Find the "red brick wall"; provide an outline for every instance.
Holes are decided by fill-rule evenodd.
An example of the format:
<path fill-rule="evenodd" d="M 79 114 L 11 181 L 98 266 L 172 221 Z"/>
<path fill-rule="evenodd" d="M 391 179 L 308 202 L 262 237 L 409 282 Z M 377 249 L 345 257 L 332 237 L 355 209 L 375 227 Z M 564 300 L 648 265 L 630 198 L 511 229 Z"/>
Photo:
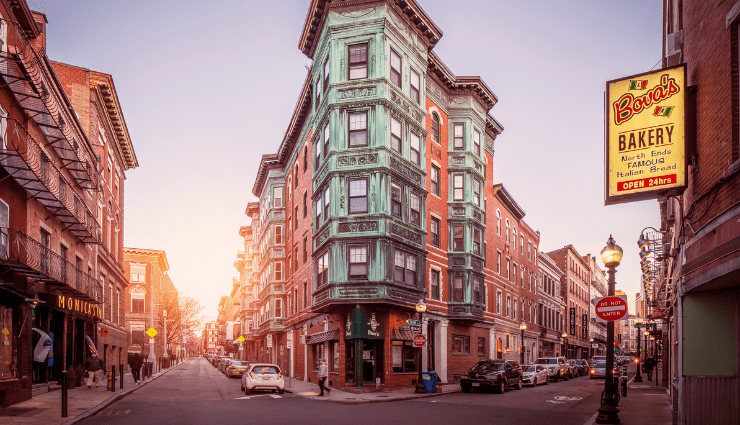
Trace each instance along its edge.
<path fill-rule="evenodd" d="M 488 329 L 461 325 L 451 323 L 448 328 L 447 361 L 448 371 L 447 382 L 457 382 L 459 379 L 459 375 L 463 374 L 478 361 L 489 358 L 489 351 L 490 341 Z M 457 353 L 453 353 L 454 335 L 463 336 L 468 336 L 470 339 L 470 352 L 466 354 Z M 478 355 L 478 338 L 485 338 L 485 354 Z"/>

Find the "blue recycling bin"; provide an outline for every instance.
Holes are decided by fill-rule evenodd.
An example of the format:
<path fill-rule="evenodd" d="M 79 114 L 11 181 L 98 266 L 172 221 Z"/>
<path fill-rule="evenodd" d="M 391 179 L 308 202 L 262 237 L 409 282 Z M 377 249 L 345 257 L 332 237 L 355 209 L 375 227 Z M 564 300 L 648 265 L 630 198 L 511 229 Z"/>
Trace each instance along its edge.
<path fill-rule="evenodd" d="M 433 371 L 422 372 L 422 381 L 425 387 L 426 393 L 434 393 L 436 388 L 437 377 L 437 373 Z"/>

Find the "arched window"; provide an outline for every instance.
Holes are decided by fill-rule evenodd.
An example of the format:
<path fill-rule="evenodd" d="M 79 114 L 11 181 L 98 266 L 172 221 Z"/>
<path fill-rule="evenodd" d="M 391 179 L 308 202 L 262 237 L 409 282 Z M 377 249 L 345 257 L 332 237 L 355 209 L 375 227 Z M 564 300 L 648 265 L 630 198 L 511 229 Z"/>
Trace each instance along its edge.
<path fill-rule="evenodd" d="M 497 359 L 502 359 L 503 357 L 503 346 L 501 338 L 497 338 L 496 347 L 496 353 Z"/>
<path fill-rule="evenodd" d="M 501 235 L 501 214 L 499 210 L 497 210 L 496 213 L 497 220 L 496 231 L 497 235 Z"/>
<path fill-rule="evenodd" d="M 512 239 L 513 237 L 512 243 L 513 245 L 513 249 L 516 249 L 516 229 L 514 226 L 512 229 Z"/>
<path fill-rule="evenodd" d="M 509 233 L 510 226 L 509 221 L 507 218 L 505 225 L 506 229 L 505 228 L 505 232 L 506 230 L 505 239 L 508 244 L 510 241 L 510 231 Z"/>
<path fill-rule="evenodd" d="M 442 143 L 440 141 L 440 121 L 439 117 L 436 112 L 433 112 L 432 115 L 431 120 L 432 140 L 438 143 Z"/>

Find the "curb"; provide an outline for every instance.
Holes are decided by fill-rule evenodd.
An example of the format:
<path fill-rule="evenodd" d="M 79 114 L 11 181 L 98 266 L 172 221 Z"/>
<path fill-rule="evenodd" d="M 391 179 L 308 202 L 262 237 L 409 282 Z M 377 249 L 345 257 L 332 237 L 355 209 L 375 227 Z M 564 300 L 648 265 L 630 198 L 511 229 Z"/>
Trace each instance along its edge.
<path fill-rule="evenodd" d="M 61 425 L 71 425 L 95 415 L 102 410 L 133 392 L 147 385 L 170 371 L 175 369 L 185 363 L 183 362 L 157 374 L 152 376 L 149 380 L 143 382 L 139 385 L 113 395 L 99 404 L 76 417 L 65 422 Z"/>
<path fill-rule="evenodd" d="M 409 396 L 397 397 L 389 396 L 388 398 L 380 399 L 350 400 L 334 400 L 325 398 L 319 400 L 317 396 L 301 396 L 305 398 L 314 399 L 318 401 L 327 402 L 338 404 L 353 405 L 359 404 L 380 403 L 400 401 L 440 396 L 462 392 L 458 390 L 459 391 L 452 391 L 444 393 L 434 393 L 416 394 Z M 286 389 L 286 392 L 294 393 L 293 392 Z M 299 395 L 301 393 L 295 393 Z"/>

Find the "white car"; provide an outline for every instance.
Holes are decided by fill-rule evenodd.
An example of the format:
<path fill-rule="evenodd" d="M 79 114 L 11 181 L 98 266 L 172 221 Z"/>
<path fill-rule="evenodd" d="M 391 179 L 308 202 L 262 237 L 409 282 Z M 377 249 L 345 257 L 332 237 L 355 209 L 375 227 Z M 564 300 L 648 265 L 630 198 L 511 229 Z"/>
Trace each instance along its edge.
<path fill-rule="evenodd" d="M 524 385 L 532 385 L 536 387 L 537 385 L 542 383 L 547 384 L 549 383 L 549 370 L 541 364 L 533 364 L 531 365 L 526 365 L 522 366 L 523 373 L 522 377 L 522 381 Z"/>
<path fill-rule="evenodd" d="M 272 364 L 257 363 L 251 364 L 242 377 L 241 382 L 241 389 L 248 395 L 255 390 L 269 390 L 283 394 L 285 388 L 283 375 L 280 370 L 279 366 Z"/>

